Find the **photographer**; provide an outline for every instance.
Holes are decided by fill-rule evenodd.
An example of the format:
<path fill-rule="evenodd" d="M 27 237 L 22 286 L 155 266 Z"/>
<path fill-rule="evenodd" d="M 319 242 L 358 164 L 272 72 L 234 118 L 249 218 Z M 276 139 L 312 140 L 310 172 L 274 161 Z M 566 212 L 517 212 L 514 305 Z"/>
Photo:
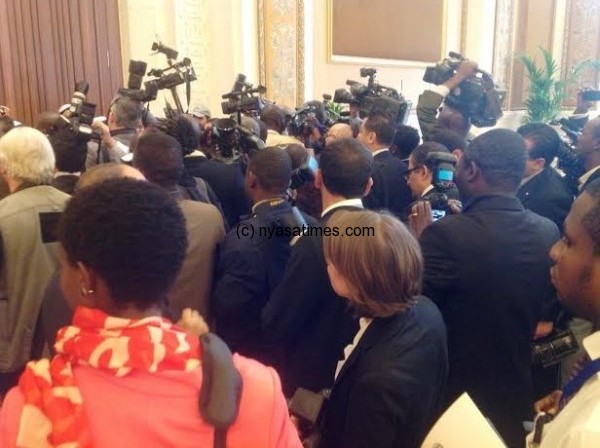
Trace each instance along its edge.
<path fill-rule="evenodd" d="M 446 147 L 438 143 L 432 142 L 427 142 L 418 146 L 411 154 L 409 158 L 408 169 L 405 175 L 408 185 L 414 198 L 423 200 L 437 192 L 433 183 L 433 162 L 428 157 L 429 154 L 436 153 L 450 153 Z M 458 199 L 458 192 L 455 188 L 449 195 L 449 199 Z"/>
<path fill-rule="evenodd" d="M 63 127 L 59 129 L 51 129 L 48 137 L 52 146 L 55 157 L 55 172 L 51 185 L 57 189 L 66 193 L 72 195 L 80 175 L 85 169 L 88 139 L 79 134 L 74 132 L 70 127 Z"/>
<path fill-rule="evenodd" d="M 267 137 L 265 142 L 268 147 L 279 146 L 284 146 L 293 143 L 302 143 L 294 137 L 288 135 L 284 135 L 285 129 L 286 131 L 287 121 L 286 116 L 283 110 L 279 107 L 273 104 L 269 104 L 264 107 L 261 112 L 260 119 L 264 122 L 268 129 Z"/>
<path fill-rule="evenodd" d="M 438 110 L 442 104 L 445 97 L 465 80 L 475 74 L 477 69 L 477 65 L 474 61 L 464 60 L 460 65 L 455 75 L 444 83 L 438 86 L 433 86 L 429 89 L 425 90 L 419 97 L 417 108 L 417 115 L 424 142 L 430 140 L 435 132 L 439 129 L 449 129 L 470 140 L 469 132 L 471 124 L 469 117 L 465 116 L 459 111 L 447 105 L 444 105 L 438 115 Z"/>
<path fill-rule="evenodd" d="M 128 153 L 132 137 L 142 128 L 142 120 L 144 113 L 144 107 L 142 103 L 127 96 L 118 96 L 112 103 L 109 110 L 107 125 L 99 121 L 95 121 L 92 126 L 94 130 L 100 134 L 101 138 L 100 143 L 92 142 L 88 143 L 88 151 L 86 163 L 86 168 L 89 168 L 99 163 L 112 162 L 121 163 L 121 157 Z"/>

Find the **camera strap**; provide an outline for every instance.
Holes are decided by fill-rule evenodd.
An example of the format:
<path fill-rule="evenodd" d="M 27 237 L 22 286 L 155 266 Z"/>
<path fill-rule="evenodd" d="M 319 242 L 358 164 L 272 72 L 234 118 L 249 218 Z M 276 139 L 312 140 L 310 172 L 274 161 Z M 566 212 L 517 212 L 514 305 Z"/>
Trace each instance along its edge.
<path fill-rule="evenodd" d="M 590 378 L 599 372 L 600 372 L 600 357 L 598 359 L 585 363 L 582 368 L 562 389 L 562 395 L 560 403 L 560 408 L 562 409 Z"/>

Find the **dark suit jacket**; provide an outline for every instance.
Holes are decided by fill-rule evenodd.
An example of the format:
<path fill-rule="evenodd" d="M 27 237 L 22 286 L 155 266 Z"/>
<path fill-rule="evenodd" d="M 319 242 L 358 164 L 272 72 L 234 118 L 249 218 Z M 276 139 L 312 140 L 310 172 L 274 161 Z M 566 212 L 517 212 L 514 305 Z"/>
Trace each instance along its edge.
<path fill-rule="evenodd" d="M 484 414 L 489 417 L 510 446 L 524 446 L 524 436 L 521 421 L 531 418 L 532 404 L 531 363 L 531 345 L 536 323 L 543 319 L 544 308 L 554 297 L 549 274 L 551 263 L 548 251 L 559 238 L 557 226 L 549 220 L 524 209 L 516 197 L 495 195 L 477 197 L 467 201 L 461 214 L 448 216 L 428 226 L 420 238 L 425 263 L 424 293 L 439 305 L 447 327 L 450 362 L 447 405 L 466 389 Z"/>
<path fill-rule="evenodd" d="M 251 210 L 251 204 L 245 194 L 244 185 L 244 174 L 241 166 L 239 162 L 228 164 L 202 157 L 185 157 L 183 162 L 188 173 L 192 176 L 201 178 L 207 182 L 219 199 L 228 224 L 228 228 L 232 228 L 239 222 L 240 216 L 249 214 Z"/>
<path fill-rule="evenodd" d="M 562 232 L 564 220 L 570 209 L 574 199 L 567 189 L 560 175 L 552 167 L 547 167 L 518 189 L 517 196 L 525 208 L 534 212 L 553 221 Z"/>
<path fill-rule="evenodd" d="M 283 199 L 280 203 L 275 200 L 271 203 L 263 203 L 256 207 L 256 214 L 241 221 L 240 225 L 254 230 L 254 236 L 239 236 L 236 229 L 231 230 L 226 236 L 221 248 L 217 265 L 216 280 L 212 300 L 212 309 L 216 324 L 216 333 L 222 337 L 232 351 L 258 360 L 271 366 L 278 362 L 276 351 L 264 338 L 261 329 L 261 313 L 272 292 L 281 280 L 292 249 L 290 236 L 276 234 L 277 228 L 285 228 L 287 221 L 293 213 L 292 205 Z M 272 229 L 275 233 L 270 237 L 265 234 L 260 235 L 260 227 Z M 313 218 L 303 216 L 308 226 L 317 224 Z"/>
<path fill-rule="evenodd" d="M 74 191 L 75 186 L 79 179 L 79 176 L 70 174 L 62 174 L 52 179 L 51 186 L 67 194 L 72 195 Z"/>
<path fill-rule="evenodd" d="M 279 368 L 284 392 L 290 398 L 298 387 L 316 391 L 332 386 L 336 366 L 343 353 L 343 349 L 352 339 L 358 328 L 357 320 L 353 316 L 347 305 L 347 301 L 336 295 L 330 283 L 323 251 L 323 238 L 315 235 L 301 237 L 294 246 L 282 280 L 272 293 L 270 299 L 262 312 L 263 333 L 281 347 L 284 356 L 283 363 Z M 357 209 L 353 207 L 341 207 L 333 210 L 323 218 L 324 224 L 334 213 L 344 209 Z"/>
<path fill-rule="evenodd" d="M 430 300 L 420 296 L 416 302 L 408 311 L 385 318 L 374 319 L 345 363 L 336 380 L 332 392 L 323 426 L 323 447 L 378 447 L 393 447 L 414 448 L 418 447 L 437 417 L 448 366 L 445 326 L 440 312 Z"/>
<path fill-rule="evenodd" d="M 407 207 L 412 201 L 412 196 L 404 176 L 407 170 L 406 164 L 397 158 L 389 151 L 385 151 L 376 155 L 373 162 L 373 175 L 372 173 L 373 184 L 370 194 L 362 199 L 366 208 L 374 210 L 386 209 L 390 211 L 400 219 L 406 220 L 406 211 Z"/>

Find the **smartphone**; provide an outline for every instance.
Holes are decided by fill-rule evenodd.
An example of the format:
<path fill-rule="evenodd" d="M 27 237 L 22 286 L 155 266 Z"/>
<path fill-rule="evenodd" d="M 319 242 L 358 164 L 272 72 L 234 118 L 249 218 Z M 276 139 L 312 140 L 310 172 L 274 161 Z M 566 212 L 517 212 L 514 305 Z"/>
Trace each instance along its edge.
<path fill-rule="evenodd" d="M 432 209 L 432 215 L 433 221 L 436 221 L 440 219 L 445 216 L 446 216 L 446 210 Z"/>

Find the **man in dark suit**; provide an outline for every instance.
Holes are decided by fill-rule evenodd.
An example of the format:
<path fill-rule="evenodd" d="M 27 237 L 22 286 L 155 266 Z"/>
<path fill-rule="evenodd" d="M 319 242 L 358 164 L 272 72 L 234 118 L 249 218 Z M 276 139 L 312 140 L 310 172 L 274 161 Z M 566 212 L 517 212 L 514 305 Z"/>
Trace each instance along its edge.
<path fill-rule="evenodd" d="M 531 419 L 532 389 L 531 368 L 532 342 L 537 322 L 544 320 L 547 304 L 554 296 L 549 276 L 550 260 L 549 249 L 560 237 L 555 223 L 525 209 L 515 196 L 525 166 L 526 154 L 524 141 L 516 132 L 497 128 L 479 136 L 470 144 L 456 167 L 456 181 L 464 207 L 461 214 L 451 215 L 429 225 L 422 234 L 420 240 L 425 263 L 424 293 L 438 304 L 447 325 L 450 362 L 447 403 L 451 403 L 464 391 L 468 392 L 482 412 L 490 419 L 510 447 L 524 447 L 524 434 L 522 421 Z"/>
<path fill-rule="evenodd" d="M 406 164 L 393 156 L 389 149 L 394 137 L 394 128 L 391 120 L 385 115 L 374 114 L 370 116 L 362 123 L 358 138 L 373 155 L 373 187 L 369 195 L 365 197 L 363 201 L 366 208 L 374 210 L 387 209 L 399 218 L 405 220 L 407 207 L 412 201 L 411 194 L 404 177 L 407 170 Z"/>
<path fill-rule="evenodd" d="M 75 187 L 81 173 L 85 168 L 85 164 L 87 155 L 87 140 L 83 138 L 67 126 L 59 129 L 52 130 L 48 137 L 51 143 L 55 157 L 55 166 L 56 170 L 51 185 L 56 188 L 70 195 L 73 194 Z"/>
<path fill-rule="evenodd" d="M 292 250 L 282 281 L 274 291 L 262 314 L 263 331 L 283 349 L 284 357 L 280 371 L 284 393 L 290 397 L 299 386 L 315 391 L 330 387 L 334 379 L 335 368 L 344 348 L 356 333 L 358 324 L 347 308 L 346 303 L 335 294 L 330 283 L 323 251 L 322 233 L 312 232 L 307 236 L 301 237 Z M 369 192 L 371 185 L 372 156 L 360 142 L 352 139 L 339 139 L 327 146 L 321 153 L 315 183 L 320 190 L 324 209 L 322 215 L 323 226 L 338 210 L 363 208 L 361 197 Z"/>
<path fill-rule="evenodd" d="M 250 213 L 251 205 L 244 192 L 244 173 L 241 160 L 237 160 L 231 163 L 226 163 L 213 159 L 208 159 L 202 152 L 198 151 L 191 155 L 184 157 L 184 165 L 187 172 L 191 176 L 200 178 L 207 182 L 217 196 L 220 202 L 227 221 L 228 228 L 232 228 L 239 222 L 240 216 Z"/>
<path fill-rule="evenodd" d="M 521 184 L 517 192 L 517 196 L 525 208 L 532 211 L 553 221 L 561 231 L 565 219 L 574 199 L 567 189 L 560 175 L 550 166 L 556 156 L 562 143 L 556 131 L 548 125 L 543 123 L 529 123 L 520 127 L 517 131 L 524 139 L 528 157 L 526 161 L 526 167 Z"/>
<path fill-rule="evenodd" d="M 293 246 L 303 226 L 315 223 L 313 219 L 298 213 L 286 198 L 286 191 L 291 181 L 292 162 L 287 152 L 277 148 L 266 148 L 253 155 L 246 172 L 246 193 L 254 204 L 251 216 L 242 220 L 239 225 L 227 234 L 221 248 L 217 265 L 216 280 L 212 298 L 212 310 L 216 325 L 217 334 L 223 338 L 231 350 L 269 365 L 277 365 L 277 352 L 265 339 L 261 330 L 261 313 L 272 292 L 281 280 Z M 288 229 L 290 234 L 278 232 Z"/>
<path fill-rule="evenodd" d="M 596 179 L 600 177 L 600 116 L 587 122 L 583 129 L 582 133 L 578 140 L 576 149 L 579 155 L 584 161 L 586 172 L 579 180 L 580 184 L 580 191 L 584 190 L 586 186 Z"/>

